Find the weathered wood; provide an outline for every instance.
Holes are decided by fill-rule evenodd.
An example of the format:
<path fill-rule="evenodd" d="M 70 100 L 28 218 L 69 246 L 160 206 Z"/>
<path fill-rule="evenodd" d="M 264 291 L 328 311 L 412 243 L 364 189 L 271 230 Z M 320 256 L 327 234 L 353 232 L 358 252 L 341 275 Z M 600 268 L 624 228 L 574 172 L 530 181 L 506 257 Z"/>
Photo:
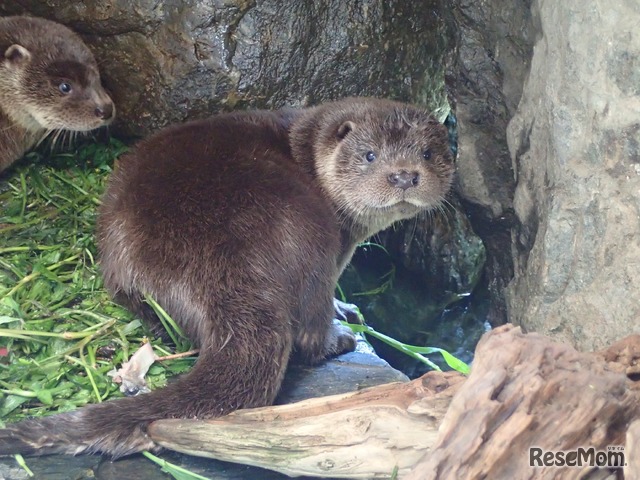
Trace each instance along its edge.
<path fill-rule="evenodd" d="M 625 478 L 629 480 L 636 479 L 640 479 L 640 455 L 637 453 L 640 452 L 640 420 L 635 420 L 629 427 L 627 431 L 626 442 L 627 459 L 628 465 L 624 470 Z"/>
<path fill-rule="evenodd" d="M 436 439 L 438 426 L 449 405 L 451 398 L 463 381 L 463 377 L 456 373 L 442 373 L 432 372 L 419 379 L 406 383 L 394 383 L 366 389 L 358 392 L 308 400 L 294 404 L 239 411 L 222 418 L 202 421 L 192 420 L 162 420 L 153 423 L 149 430 L 150 437 L 162 446 L 185 453 L 269 468 L 290 475 L 326 476 L 352 478 L 389 478 L 396 466 L 400 474 L 406 472 L 429 449 Z"/>
<path fill-rule="evenodd" d="M 457 393 L 443 421 L 437 444 L 403 480 L 454 479 L 562 479 L 599 478 L 610 475 L 609 471 L 594 472 L 593 467 L 533 467 L 529 466 L 529 447 L 539 447 L 546 451 L 568 451 L 583 447 L 592 447 L 605 452 L 609 446 L 624 446 L 626 432 L 633 419 L 640 418 L 640 401 L 636 383 L 625 374 L 632 365 L 625 366 L 619 362 L 635 362 L 640 346 L 638 338 L 625 340 L 600 353 L 581 353 L 566 345 L 556 343 L 538 334 L 524 334 L 509 324 L 485 335 L 478 346 L 471 375 Z M 627 462 L 635 453 L 627 451 Z"/>

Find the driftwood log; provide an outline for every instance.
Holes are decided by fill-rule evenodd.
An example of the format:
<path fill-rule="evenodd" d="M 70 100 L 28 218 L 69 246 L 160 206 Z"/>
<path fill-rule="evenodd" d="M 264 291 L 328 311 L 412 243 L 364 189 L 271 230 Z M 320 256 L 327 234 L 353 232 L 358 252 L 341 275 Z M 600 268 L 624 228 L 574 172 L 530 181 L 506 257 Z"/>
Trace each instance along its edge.
<path fill-rule="evenodd" d="M 538 334 L 523 334 L 519 328 L 507 325 L 486 334 L 478 345 L 471 375 L 466 380 L 458 374 L 432 372 L 412 382 L 383 385 L 354 393 L 314 399 L 288 405 L 241 411 L 215 420 L 161 420 L 151 424 L 150 436 L 162 446 L 185 453 L 260 466 L 294 476 L 301 475 L 349 478 L 390 478 L 395 470 L 398 479 L 584 479 L 615 478 L 640 479 L 640 389 L 636 381 L 640 376 L 640 336 L 631 336 L 600 353 L 581 353 Z M 558 465 L 558 451 L 564 460 L 578 460 L 568 452 L 583 448 L 581 460 L 602 459 L 613 446 L 618 454 L 612 460 L 623 459 L 627 466 L 623 468 Z"/>
<path fill-rule="evenodd" d="M 408 472 L 436 440 L 438 428 L 455 392 L 465 379 L 460 374 L 431 372 L 413 382 L 388 384 L 351 393 L 318 398 L 287 405 L 244 410 L 214 420 L 164 420 L 155 422 L 150 426 L 149 433 L 152 439 L 164 447 L 185 453 L 269 468 L 293 476 L 303 475 L 354 478 L 390 478 L 396 465 L 401 472 Z"/>

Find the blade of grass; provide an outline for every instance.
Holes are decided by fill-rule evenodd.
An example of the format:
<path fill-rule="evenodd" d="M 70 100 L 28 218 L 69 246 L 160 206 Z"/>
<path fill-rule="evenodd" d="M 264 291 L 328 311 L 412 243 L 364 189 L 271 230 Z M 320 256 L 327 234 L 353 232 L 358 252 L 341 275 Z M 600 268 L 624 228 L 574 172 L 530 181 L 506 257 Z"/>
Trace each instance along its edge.
<path fill-rule="evenodd" d="M 171 463 L 150 453 L 150 452 L 145 451 L 141 453 L 150 460 L 162 467 L 162 471 L 167 473 L 177 480 L 211 480 L 211 479 L 192 472 L 184 468 Z"/>
<path fill-rule="evenodd" d="M 61 338 L 67 340 L 85 338 L 93 334 L 90 332 L 85 331 L 81 332 L 64 332 L 60 333 L 43 331 L 17 330 L 13 329 L 0 329 L 0 337 L 4 337 L 21 338 L 29 340 L 36 340 L 31 337 L 46 337 Z"/>
<path fill-rule="evenodd" d="M 34 477 L 34 473 L 30 470 L 25 461 L 22 455 L 18 454 L 17 454 L 13 456 L 16 460 L 19 466 L 26 472 L 29 477 Z"/>
<path fill-rule="evenodd" d="M 32 246 L 16 246 L 12 247 L 0 248 L 0 254 L 15 252 L 29 252 L 35 250 L 40 250 L 44 251 L 53 250 L 58 250 L 62 247 L 59 245 L 44 246 L 40 245 L 36 245 Z"/>
<path fill-rule="evenodd" d="M 11 338 L 24 340 L 37 342 L 39 343 L 46 344 L 47 342 L 39 339 L 29 335 L 23 335 L 19 333 L 13 333 L 18 331 L 7 329 L 0 329 L 0 338 L 4 337 L 7 338 Z"/>
<path fill-rule="evenodd" d="M 13 395 L 30 398 L 35 398 L 38 396 L 35 392 L 23 390 L 15 389 L 0 389 L 0 393 L 1 392 L 8 395 Z"/>
<path fill-rule="evenodd" d="M 440 353 L 448 365 L 455 370 L 467 375 L 470 370 L 468 365 L 449 353 L 442 349 L 433 347 L 423 347 L 406 344 L 399 341 L 377 331 L 371 327 L 365 324 L 350 324 L 343 321 L 342 324 L 349 327 L 356 333 L 364 333 L 370 335 L 375 338 L 419 361 L 426 364 L 431 368 L 437 371 L 442 371 L 437 365 L 421 354 Z"/>
<path fill-rule="evenodd" d="M 149 295 L 145 294 L 144 296 L 145 300 L 152 308 L 160 320 L 171 339 L 176 346 L 185 347 L 185 342 L 189 343 L 181 328 L 177 324 L 165 310 Z"/>
<path fill-rule="evenodd" d="M 102 397 L 96 384 L 92 371 L 91 367 L 84 361 L 84 358 L 78 359 L 74 357 L 69 356 L 65 356 L 66 359 L 71 362 L 82 366 L 89 380 L 98 403 L 102 403 Z M 84 356 L 81 349 L 80 353 L 81 357 L 85 357 Z"/>
<path fill-rule="evenodd" d="M 21 190 L 22 202 L 21 207 L 20 218 L 24 218 L 26 209 L 28 192 L 27 191 L 26 179 L 25 175 L 21 171 L 20 178 Z"/>

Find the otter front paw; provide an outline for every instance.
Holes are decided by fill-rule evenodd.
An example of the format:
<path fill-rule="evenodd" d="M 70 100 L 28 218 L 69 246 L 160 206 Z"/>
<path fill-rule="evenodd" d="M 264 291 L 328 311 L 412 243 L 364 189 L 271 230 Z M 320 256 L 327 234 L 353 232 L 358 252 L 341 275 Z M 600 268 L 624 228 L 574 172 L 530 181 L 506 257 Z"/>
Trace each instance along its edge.
<path fill-rule="evenodd" d="M 334 320 L 327 335 L 325 343 L 325 357 L 330 357 L 354 351 L 356 347 L 356 336 L 350 328 L 342 325 L 339 321 Z"/>

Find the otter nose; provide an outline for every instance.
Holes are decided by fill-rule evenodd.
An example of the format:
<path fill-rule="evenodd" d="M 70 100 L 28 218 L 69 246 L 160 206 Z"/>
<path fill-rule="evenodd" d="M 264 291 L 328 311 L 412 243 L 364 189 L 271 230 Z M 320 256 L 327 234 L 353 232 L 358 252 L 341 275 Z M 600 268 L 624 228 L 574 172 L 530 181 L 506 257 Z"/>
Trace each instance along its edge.
<path fill-rule="evenodd" d="M 108 120 L 112 118 L 114 109 L 113 108 L 113 104 L 109 103 L 102 106 L 96 107 L 95 111 L 94 111 L 96 116 L 104 120 Z"/>
<path fill-rule="evenodd" d="M 419 181 L 419 173 L 415 172 L 408 172 L 402 169 L 402 171 L 395 173 L 390 174 L 388 177 L 388 181 L 392 186 L 406 190 L 411 187 L 418 185 Z"/>

